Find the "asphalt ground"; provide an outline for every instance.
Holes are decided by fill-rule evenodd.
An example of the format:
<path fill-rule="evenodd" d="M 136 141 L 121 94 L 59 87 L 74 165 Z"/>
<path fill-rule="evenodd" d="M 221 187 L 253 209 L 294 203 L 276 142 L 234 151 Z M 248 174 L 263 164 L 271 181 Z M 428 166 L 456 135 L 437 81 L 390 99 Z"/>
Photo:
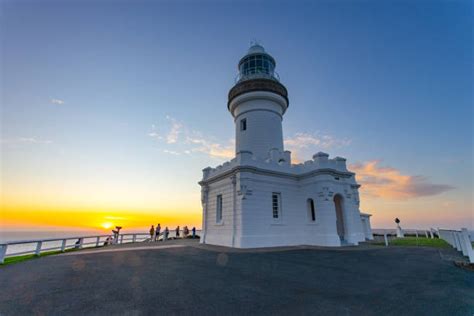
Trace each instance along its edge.
<path fill-rule="evenodd" d="M 240 315 L 307 315 L 474 315 L 474 273 L 454 266 L 452 259 L 457 253 L 451 249 L 365 246 L 335 249 L 308 247 L 250 250 L 236 250 L 220 247 L 203 246 L 194 241 L 174 241 L 163 243 L 143 243 L 127 246 L 115 246 L 46 257 L 0 267 L 0 315 Z"/>

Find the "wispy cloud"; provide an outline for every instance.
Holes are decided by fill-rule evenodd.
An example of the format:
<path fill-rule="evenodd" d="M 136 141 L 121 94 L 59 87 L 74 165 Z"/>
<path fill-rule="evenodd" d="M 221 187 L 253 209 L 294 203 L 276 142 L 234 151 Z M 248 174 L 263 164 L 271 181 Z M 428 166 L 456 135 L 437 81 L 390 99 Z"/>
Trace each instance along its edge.
<path fill-rule="evenodd" d="M 171 123 L 171 128 L 167 135 L 166 136 L 166 141 L 168 144 L 172 144 L 177 142 L 180 135 L 181 132 L 182 134 L 183 125 L 173 118 L 167 116 L 167 118 Z"/>
<path fill-rule="evenodd" d="M 66 102 L 63 100 L 55 98 L 51 98 L 50 101 L 53 104 L 62 105 Z"/>
<path fill-rule="evenodd" d="M 181 155 L 181 153 L 175 151 L 164 149 L 163 152 L 168 154 L 175 155 Z"/>
<path fill-rule="evenodd" d="M 307 156 L 308 158 L 318 150 L 325 150 L 342 147 L 350 145 L 351 141 L 352 140 L 344 138 L 344 139 L 337 138 L 331 135 L 319 133 L 306 133 L 300 132 L 293 135 L 294 136 L 289 137 L 284 140 L 285 148 L 292 151 L 293 161 L 300 161 L 301 158 Z"/>
<path fill-rule="evenodd" d="M 54 143 L 50 140 L 44 140 L 33 137 L 18 137 L 20 138 L 10 139 L 3 139 L 2 138 L 1 143 L 8 144 L 49 144 Z"/>
<path fill-rule="evenodd" d="M 208 155 L 212 157 L 221 158 L 225 158 L 229 159 L 234 157 L 235 153 L 234 146 L 234 142 L 229 140 L 227 144 L 224 145 L 217 142 L 215 142 L 208 138 L 202 136 L 197 135 L 193 136 L 187 136 L 186 143 L 196 146 L 192 146 L 191 152 L 200 152 Z"/>
<path fill-rule="evenodd" d="M 194 153 L 201 153 L 213 158 L 232 158 L 234 154 L 233 141 L 228 141 L 227 144 L 222 144 L 214 139 L 213 137 L 207 136 L 198 131 L 192 130 L 179 121 L 172 117 L 166 115 L 166 123 L 161 126 L 152 125 L 151 130 L 148 135 L 164 145 L 167 146 L 162 152 L 173 155 L 190 155 Z"/>
<path fill-rule="evenodd" d="M 214 158 L 232 159 L 235 155 L 235 140 L 231 139 L 224 142 L 219 142 L 214 138 L 203 134 L 202 132 L 189 129 L 185 124 L 170 116 L 166 116 L 166 123 L 159 125 L 152 125 L 151 130 L 147 135 L 164 144 L 173 146 L 166 149 L 165 153 L 176 155 L 183 154 L 202 153 Z M 296 133 L 292 136 L 284 139 L 285 147 L 293 152 L 293 161 L 299 161 L 298 157 L 308 156 L 308 158 L 317 151 L 322 149 L 324 150 L 346 146 L 350 144 L 352 140 L 346 139 L 340 139 L 327 134 L 317 133 Z"/>
<path fill-rule="evenodd" d="M 158 128 L 156 125 L 152 125 L 151 130 L 147 135 L 161 141 L 165 140 L 166 144 L 173 144 L 177 143 L 180 136 L 184 132 L 184 127 L 182 123 L 173 118 L 169 116 L 166 116 L 167 123 L 166 124 L 166 131 L 164 127 L 161 132 L 158 132 Z"/>
<path fill-rule="evenodd" d="M 362 186 L 360 191 L 368 196 L 395 199 L 403 199 L 437 195 L 450 190 L 455 189 L 451 185 L 437 184 L 431 183 L 427 177 L 416 175 L 403 175 L 398 169 L 390 167 L 383 167 L 379 165 L 380 160 L 373 160 L 362 163 L 353 164 L 349 166 L 350 170 L 356 173 L 357 180 Z"/>

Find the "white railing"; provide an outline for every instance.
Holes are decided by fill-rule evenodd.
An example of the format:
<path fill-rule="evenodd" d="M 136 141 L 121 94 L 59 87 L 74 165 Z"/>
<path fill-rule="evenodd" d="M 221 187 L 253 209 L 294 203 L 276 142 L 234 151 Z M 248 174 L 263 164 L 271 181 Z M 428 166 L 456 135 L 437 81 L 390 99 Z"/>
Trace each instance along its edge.
<path fill-rule="evenodd" d="M 437 234 L 437 230 L 433 228 L 429 228 L 431 229 L 402 229 L 403 233 L 407 236 L 422 237 L 431 238 L 431 239 L 435 238 Z M 396 229 L 381 229 L 373 228 L 371 232 L 375 235 L 396 235 Z"/>
<path fill-rule="evenodd" d="M 474 263 L 474 252 L 469 235 L 467 228 L 463 228 L 459 231 L 453 230 L 438 229 L 439 236 L 449 244 L 453 247 L 462 252 L 464 256 L 468 257 L 470 263 Z"/>
<path fill-rule="evenodd" d="M 85 236 L 61 238 L 42 239 L 6 242 L 4 243 L 0 243 L 0 264 L 4 264 L 5 258 L 23 255 L 29 255 L 33 254 L 40 257 L 41 253 L 56 251 L 64 252 L 72 249 L 93 248 L 102 246 L 108 244 L 120 244 L 141 242 L 151 240 L 151 237 L 149 233 L 129 233 L 127 234 L 120 234 L 113 238 L 112 235 L 105 235 Z M 181 229 L 178 237 L 175 230 L 170 230 L 167 238 L 183 238 L 183 232 Z M 156 236 L 158 240 L 164 238 L 163 233 L 160 233 L 160 236 Z M 200 234 L 200 230 L 196 230 L 196 234 Z M 193 237 L 191 230 L 189 236 Z"/>

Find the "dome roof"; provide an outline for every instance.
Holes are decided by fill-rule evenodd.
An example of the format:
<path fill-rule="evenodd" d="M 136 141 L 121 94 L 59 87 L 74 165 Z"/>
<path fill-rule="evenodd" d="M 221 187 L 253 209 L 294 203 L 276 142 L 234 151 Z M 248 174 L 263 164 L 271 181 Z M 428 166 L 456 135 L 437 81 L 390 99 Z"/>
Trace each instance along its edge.
<path fill-rule="evenodd" d="M 253 45 L 249 48 L 247 55 L 248 54 L 265 53 L 265 51 L 264 47 L 258 44 L 255 44 Z"/>

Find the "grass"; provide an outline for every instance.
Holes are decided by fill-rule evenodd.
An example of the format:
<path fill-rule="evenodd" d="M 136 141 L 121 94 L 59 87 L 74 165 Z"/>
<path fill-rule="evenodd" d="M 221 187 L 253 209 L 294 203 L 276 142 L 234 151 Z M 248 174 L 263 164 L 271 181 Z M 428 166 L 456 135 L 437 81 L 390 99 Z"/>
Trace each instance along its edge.
<path fill-rule="evenodd" d="M 55 251 L 52 251 L 42 252 L 39 257 L 34 254 L 30 254 L 17 256 L 10 257 L 6 257 L 3 264 L 0 264 L 0 266 L 2 266 L 21 262 L 29 260 L 33 260 L 42 257 L 63 253 L 59 250 Z M 80 249 L 76 249 L 72 248 L 73 249 L 66 249 L 65 252 L 70 252 L 79 250 Z"/>
<path fill-rule="evenodd" d="M 396 238 L 389 240 L 389 246 L 419 246 L 428 247 L 443 248 L 447 248 L 451 246 L 448 243 L 441 239 L 437 238 L 431 239 L 432 238 L 421 237 L 415 238 L 417 237 L 406 237 L 404 238 Z M 385 243 L 383 242 L 378 242 L 375 244 L 381 245 L 385 245 Z"/>

